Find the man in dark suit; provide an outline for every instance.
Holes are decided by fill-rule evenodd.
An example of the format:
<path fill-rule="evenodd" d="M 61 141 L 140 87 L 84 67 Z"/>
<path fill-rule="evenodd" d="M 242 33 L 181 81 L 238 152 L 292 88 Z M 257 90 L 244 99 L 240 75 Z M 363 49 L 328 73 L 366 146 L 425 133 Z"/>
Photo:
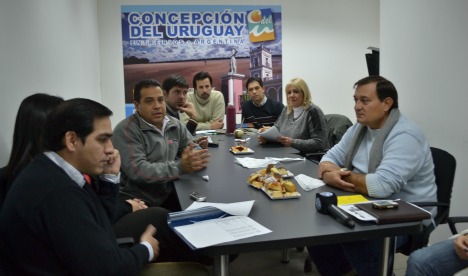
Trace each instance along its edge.
<path fill-rule="evenodd" d="M 6 258 L 8 273 L 20 275 L 49 274 L 107 275 L 133 275 L 142 269 L 146 263 L 155 259 L 159 253 L 159 243 L 153 236 L 157 230 L 150 225 L 142 235 L 139 243 L 129 248 L 120 248 L 116 241 L 111 222 L 114 217 L 117 208 L 119 173 L 121 163 L 119 153 L 111 143 L 112 130 L 109 117 L 113 114 L 108 108 L 94 101 L 85 99 L 73 99 L 64 102 L 57 106 L 47 119 L 46 128 L 46 151 L 36 157 L 19 175 L 14 182 L 7 196 L 0 214 L 0 235 L 2 242 L 0 249 Z M 83 174 L 99 176 L 95 186 L 86 183 Z"/>

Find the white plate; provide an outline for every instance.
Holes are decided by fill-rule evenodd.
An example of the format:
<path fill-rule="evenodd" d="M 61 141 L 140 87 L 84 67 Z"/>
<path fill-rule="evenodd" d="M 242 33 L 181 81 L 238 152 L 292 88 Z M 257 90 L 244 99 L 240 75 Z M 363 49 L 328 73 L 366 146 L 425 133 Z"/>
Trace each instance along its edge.
<path fill-rule="evenodd" d="M 260 189 L 270 198 L 270 199 L 275 200 L 292 199 L 301 197 L 301 194 L 299 192 L 295 192 L 291 193 L 292 192 L 281 193 L 281 196 L 274 196 L 274 191 L 268 190 L 264 187 Z"/>

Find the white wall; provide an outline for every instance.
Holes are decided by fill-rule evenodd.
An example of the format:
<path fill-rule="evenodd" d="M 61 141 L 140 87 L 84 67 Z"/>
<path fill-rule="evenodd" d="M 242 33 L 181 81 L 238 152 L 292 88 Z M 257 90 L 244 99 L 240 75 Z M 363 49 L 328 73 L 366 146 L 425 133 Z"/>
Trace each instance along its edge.
<path fill-rule="evenodd" d="M 379 46 L 379 2 L 375 0 L 363 0 L 355 1 L 337 0 L 323 1 L 319 0 L 273 1 L 259 0 L 254 3 L 250 0 L 239 0 L 234 3 L 230 1 L 217 1 L 216 4 L 234 5 L 281 5 L 283 20 L 283 75 L 285 82 L 294 77 L 302 77 L 307 81 L 312 92 L 314 102 L 320 106 L 326 113 L 343 113 L 354 120 L 354 113 L 352 107 L 353 83 L 368 74 L 365 58 L 368 46 Z M 98 0 L 98 17 L 100 41 L 102 97 L 103 102 L 111 108 L 115 113 L 113 117 L 113 125 L 124 118 L 124 92 L 120 13 L 120 5 L 135 5 L 134 1 Z M 179 4 L 194 4 L 192 0 L 167 1 L 141 0 L 137 4 L 146 5 Z M 196 4 L 213 4 L 213 1 L 196 1 Z"/>
<path fill-rule="evenodd" d="M 468 113 L 466 106 L 468 99 L 468 87 L 465 82 L 468 76 L 468 37 L 465 29 L 468 24 L 468 18 L 465 13 L 468 9 L 468 1 L 460 0 L 443 1 L 431 0 L 415 0 L 411 1 L 399 0 L 382 0 L 380 9 L 381 74 L 393 81 L 399 91 L 401 111 L 420 125 L 426 134 L 431 145 L 442 148 L 453 154 L 458 161 L 454 189 L 452 195 L 451 215 L 468 215 L 467 210 L 466 195 L 468 195 L 468 185 L 466 185 L 468 162 L 468 129 L 466 120 Z M 450 233 L 447 226 L 443 225 L 437 229 L 431 237 L 431 242 L 442 240 L 448 237 Z"/>
<path fill-rule="evenodd" d="M 1 0 L 0 5 L 0 78 L 2 99 L 0 103 L 1 116 L 0 125 L 0 166 L 6 165 L 11 147 L 14 121 L 19 104 L 23 98 L 36 92 L 45 92 L 66 98 L 83 97 L 101 100 L 100 90 L 99 41 L 97 23 L 97 7 L 96 0 L 64 1 L 45 0 L 37 1 L 17 0 L 13 1 Z"/>

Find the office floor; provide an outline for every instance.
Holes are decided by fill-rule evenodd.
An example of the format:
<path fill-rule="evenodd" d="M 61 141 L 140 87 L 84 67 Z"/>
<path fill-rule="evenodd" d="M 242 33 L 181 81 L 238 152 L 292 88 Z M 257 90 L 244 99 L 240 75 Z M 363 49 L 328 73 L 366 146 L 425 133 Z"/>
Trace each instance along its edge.
<path fill-rule="evenodd" d="M 281 251 L 263 251 L 244 254 L 240 254 L 236 260 L 230 264 L 229 276 L 238 276 L 253 275 L 257 276 L 270 275 L 320 275 L 314 267 L 312 273 L 304 273 L 303 268 L 305 259 L 307 255 L 307 251 L 299 252 L 295 249 L 289 249 L 290 263 L 281 263 Z M 395 254 L 394 275 L 397 276 L 405 276 L 407 256 L 400 254 Z"/>

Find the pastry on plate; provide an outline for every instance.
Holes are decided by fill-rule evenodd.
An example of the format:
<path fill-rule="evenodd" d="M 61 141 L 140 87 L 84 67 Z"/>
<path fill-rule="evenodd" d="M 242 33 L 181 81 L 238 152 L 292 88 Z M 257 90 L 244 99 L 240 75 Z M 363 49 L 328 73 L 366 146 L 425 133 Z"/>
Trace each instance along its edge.
<path fill-rule="evenodd" d="M 235 153 L 243 152 L 247 152 L 248 150 L 248 148 L 244 146 L 233 146 L 235 147 L 231 147 L 231 151 Z"/>
<path fill-rule="evenodd" d="M 259 181 L 253 181 L 251 184 L 252 186 L 259 189 L 263 187 L 263 183 Z"/>
<path fill-rule="evenodd" d="M 294 184 L 294 183 L 289 180 L 285 180 L 284 182 L 283 180 L 283 185 L 286 191 L 289 192 L 297 192 L 297 190 Z"/>

